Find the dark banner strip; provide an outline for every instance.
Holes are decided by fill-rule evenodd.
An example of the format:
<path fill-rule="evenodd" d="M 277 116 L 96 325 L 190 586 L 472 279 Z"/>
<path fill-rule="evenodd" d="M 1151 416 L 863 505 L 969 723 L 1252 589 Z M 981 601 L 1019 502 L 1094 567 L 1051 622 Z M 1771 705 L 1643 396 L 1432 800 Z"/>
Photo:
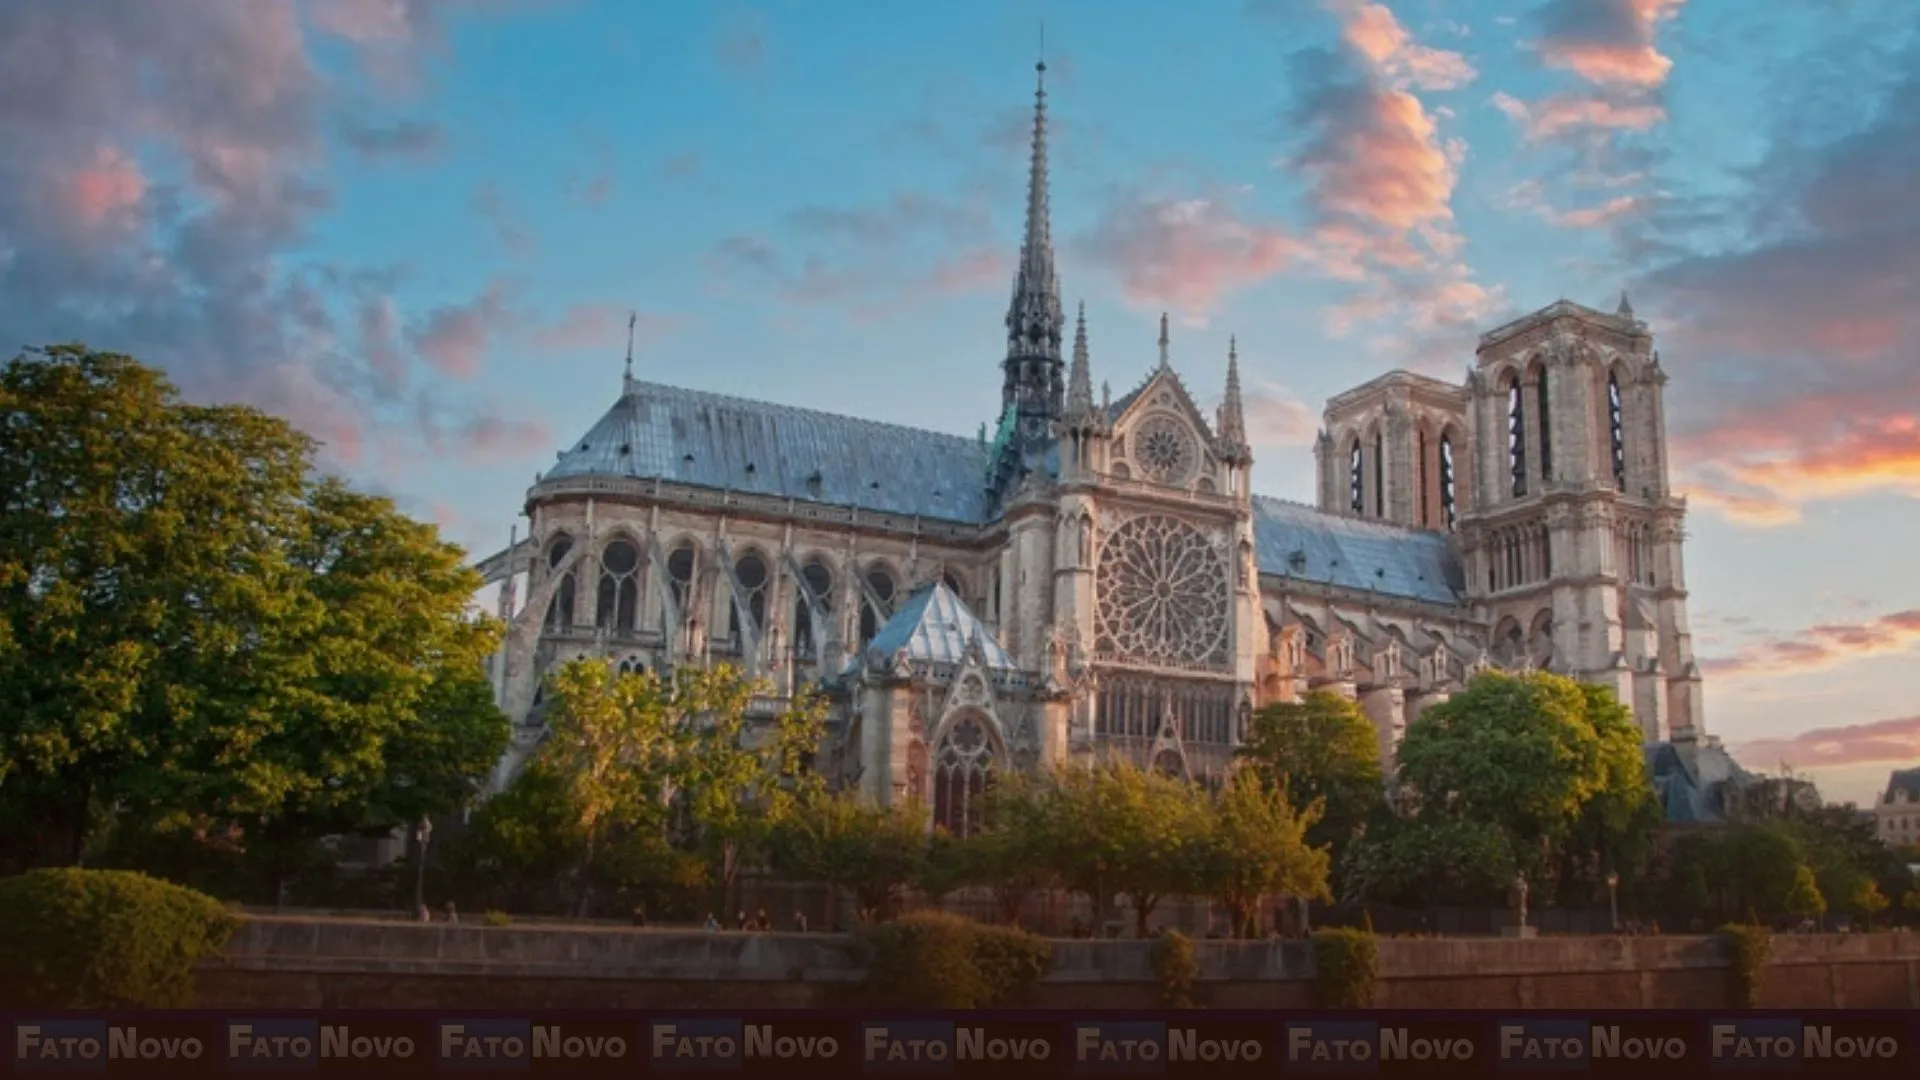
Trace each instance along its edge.
<path fill-rule="evenodd" d="M 1285 1013 L 1227 1011 L 899 1013 L 799 1012 L 754 1014 L 569 1012 L 506 1014 L 478 1010 L 468 1013 L 49 1013 L 7 1015 L 7 1072 L 102 1071 L 121 1073 L 514 1071 L 603 1073 L 737 1071 L 868 1073 L 966 1073 L 1022 1076 L 1379 1073 L 1434 1076 L 1508 1072 L 1680 1072 L 1710 1069 L 1797 1071 L 1812 1069 L 1920 1075 L 1920 1018 L 1911 1012 Z"/>

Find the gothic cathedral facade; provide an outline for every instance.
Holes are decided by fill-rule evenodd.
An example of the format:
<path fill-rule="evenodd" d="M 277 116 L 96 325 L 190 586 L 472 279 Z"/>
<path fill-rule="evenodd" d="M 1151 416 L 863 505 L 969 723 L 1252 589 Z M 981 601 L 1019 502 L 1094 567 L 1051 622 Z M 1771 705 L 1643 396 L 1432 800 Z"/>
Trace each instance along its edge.
<path fill-rule="evenodd" d="M 1330 400 L 1317 446 L 1317 506 L 1256 496 L 1234 348 L 1221 405 L 1209 416 L 1177 372 L 1164 316 L 1155 363 L 1119 398 L 1096 384 L 1084 308 L 1068 328 L 1049 225 L 1045 84 L 1036 94 L 1024 235 L 1007 320 L 1001 415 L 972 439 L 636 380 L 527 492 L 528 535 L 480 564 L 511 627 L 493 677 L 517 736 L 496 780 L 508 780 L 542 739 L 540 681 L 552 665 L 587 654 L 630 669 L 730 663 L 765 679 L 768 714 L 801 686 L 819 686 L 834 702 L 827 767 L 837 782 L 879 802 L 917 800 L 947 829 L 967 831 L 992 773 L 1115 756 L 1201 780 L 1223 775 L 1256 707 L 1324 688 L 1357 700 L 1374 723 L 1386 761 L 1409 723 L 1487 667 L 1548 669 L 1611 687 L 1632 709 L 1652 753 L 1691 762 L 1704 743 L 1700 674 L 1691 652 L 1682 551 L 1684 502 L 1669 491 L 1662 398 L 1666 379 L 1649 333 L 1624 300 L 1612 314 L 1563 301 L 1484 335 L 1463 385 L 1395 371 Z"/>

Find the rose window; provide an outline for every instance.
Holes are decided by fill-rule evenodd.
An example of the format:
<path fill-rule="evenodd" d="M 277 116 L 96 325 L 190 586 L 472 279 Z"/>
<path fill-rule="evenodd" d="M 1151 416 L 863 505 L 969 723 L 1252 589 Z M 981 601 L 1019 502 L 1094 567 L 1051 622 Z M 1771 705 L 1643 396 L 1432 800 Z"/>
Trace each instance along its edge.
<path fill-rule="evenodd" d="M 1105 536 L 1099 554 L 1097 585 L 1098 651 L 1121 659 L 1162 666 L 1220 665 L 1226 661 L 1232 581 L 1227 556 L 1213 540 L 1196 527 L 1174 518 L 1149 514 L 1123 522 Z"/>
<path fill-rule="evenodd" d="M 1184 425 L 1171 416 L 1156 415 L 1148 418 L 1140 425 L 1134 436 L 1135 458 L 1147 477 L 1158 483 L 1171 484 L 1184 481 L 1193 470 L 1197 456 L 1193 438 Z"/>

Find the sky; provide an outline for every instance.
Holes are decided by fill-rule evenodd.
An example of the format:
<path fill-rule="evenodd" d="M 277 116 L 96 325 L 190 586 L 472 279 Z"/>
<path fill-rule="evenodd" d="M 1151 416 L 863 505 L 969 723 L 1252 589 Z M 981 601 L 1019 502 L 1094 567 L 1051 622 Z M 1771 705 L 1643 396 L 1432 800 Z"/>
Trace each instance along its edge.
<path fill-rule="evenodd" d="M 1171 313 L 1174 366 L 1216 401 L 1233 335 L 1248 386 L 1257 491 L 1310 501 L 1313 434 L 1326 397 L 1396 366 L 1459 379 L 1478 333 L 1564 297 L 1611 311 L 1623 288 L 1655 332 L 1665 368 L 1676 485 L 1689 496 L 1688 578 L 1709 726 L 1752 768 L 1793 767 L 1832 798 L 1870 801 L 1891 768 L 1920 763 L 1920 576 L 1920 177 L 1920 17 L 1910 0 L 1193 0 L 968 0 L 964 3 L 496 0 L 5 0 L 0 18 L 0 350 L 74 339 L 160 364 L 190 398 L 246 401 L 288 417 L 323 441 L 326 463 L 481 554 L 504 545 L 532 478 L 614 401 L 633 313 L 636 376 L 969 434 L 995 412 L 1042 25 L 1052 126 L 1053 224 L 1066 303 L 1086 303 L 1094 376 L 1124 393 L 1155 363 L 1158 316 Z"/>

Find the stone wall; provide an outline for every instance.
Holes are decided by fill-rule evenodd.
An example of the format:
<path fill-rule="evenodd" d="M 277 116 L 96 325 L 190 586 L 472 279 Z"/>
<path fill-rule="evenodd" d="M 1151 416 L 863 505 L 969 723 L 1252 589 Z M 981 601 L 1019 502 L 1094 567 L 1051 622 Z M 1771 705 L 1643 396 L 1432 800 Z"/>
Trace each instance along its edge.
<path fill-rule="evenodd" d="M 669 1008 L 780 1009 L 836 1006 L 864 974 L 847 937 L 829 934 L 741 933 L 587 927 L 459 925 L 258 917 L 248 919 L 222 958 L 204 967 L 200 1003 L 207 1008 Z M 1567 1009 L 1709 1008 L 1729 1005 L 1727 968 L 1714 939 L 1703 937 L 1554 937 L 1531 939 L 1381 939 L 1377 1006 L 1400 1009 Z M 1762 984 L 1762 1005 L 1773 1008 L 1920 1009 L 1920 934 L 1778 936 Z M 1239 1009 L 1312 1007 L 1311 946 L 1300 941 L 1195 942 L 1201 973 L 1195 996 L 1202 1006 Z M 1159 1000 L 1149 941 L 1058 940 L 1053 971 L 1033 1004 L 1039 1008 L 1151 1009 Z"/>

